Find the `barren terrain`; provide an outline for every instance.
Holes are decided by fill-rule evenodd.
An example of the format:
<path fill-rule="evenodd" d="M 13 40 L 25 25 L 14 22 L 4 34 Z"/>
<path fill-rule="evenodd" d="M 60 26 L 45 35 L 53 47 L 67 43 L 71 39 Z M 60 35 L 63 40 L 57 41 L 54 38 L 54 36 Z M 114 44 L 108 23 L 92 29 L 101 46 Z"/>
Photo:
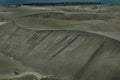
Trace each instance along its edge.
<path fill-rule="evenodd" d="M 42 79 L 45 80 L 57 80 L 55 79 L 62 80 L 119 80 L 120 70 L 119 65 L 120 67 L 120 35 L 120 5 L 84 5 L 82 6 L 43 6 L 39 7 L 31 6 L 24 6 L 16 8 L 6 8 L 0 7 L 0 22 L 1 20 L 0 27 L 0 75 L 8 76 L 14 76 L 10 80 L 23 80 L 23 78 L 26 80 L 34 80 L 33 77 L 28 76 L 26 77 L 22 76 L 18 77 L 14 77 L 28 72 L 37 72 L 43 75 L 51 75 L 56 77 L 51 79 Z M 5 79 L 0 80 L 9 80 L 6 76 Z M 40 80 L 36 78 L 35 80 Z"/>

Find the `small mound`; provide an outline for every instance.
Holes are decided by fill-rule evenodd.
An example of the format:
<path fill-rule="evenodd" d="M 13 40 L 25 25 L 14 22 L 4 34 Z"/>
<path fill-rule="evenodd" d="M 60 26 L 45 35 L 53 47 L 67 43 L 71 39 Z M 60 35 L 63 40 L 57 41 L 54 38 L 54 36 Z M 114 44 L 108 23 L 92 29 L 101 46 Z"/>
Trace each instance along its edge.
<path fill-rule="evenodd" d="M 94 20 L 92 19 L 97 20 L 107 20 L 111 19 L 115 17 L 113 14 L 108 14 L 94 13 L 70 13 L 56 12 L 49 12 L 45 13 L 47 12 L 43 13 L 45 12 L 41 13 L 35 14 L 25 16 L 23 17 L 30 18 L 50 18 L 54 19 L 67 20 Z"/>
<path fill-rule="evenodd" d="M 51 77 L 53 76 L 45 76 L 38 74 L 40 73 L 32 72 L 26 72 L 28 73 L 23 73 L 15 76 L 11 76 L 3 78 L 0 79 L 1 80 L 56 80 L 58 79 Z"/>
<path fill-rule="evenodd" d="M 93 31 L 119 31 L 120 29 L 119 24 L 120 26 L 119 22 L 120 23 L 119 21 L 120 15 L 118 14 L 101 13 L 77 13 L 73 12 L 69 13 L 65 12 L 42 12 L 40 13 L 34 14 L 25 16 L 15 20 L 16 25 L 17 25 L 23 28 L 31 29 L 48 30 L 76 30 Z"/>

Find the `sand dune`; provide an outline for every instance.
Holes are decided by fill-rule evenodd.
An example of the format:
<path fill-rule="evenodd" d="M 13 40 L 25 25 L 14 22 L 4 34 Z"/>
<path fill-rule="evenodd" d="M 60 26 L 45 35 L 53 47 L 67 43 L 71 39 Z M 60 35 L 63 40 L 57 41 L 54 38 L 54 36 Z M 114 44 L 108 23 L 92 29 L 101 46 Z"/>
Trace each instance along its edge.
<path fill-rule="evenodd" d="M 111 76 L 111 74 L 113 74 L 117 73 L 116 70 L 119 71 L 119 58 L 117 54 L 119 54 L 120 53 L 119 48 L 120 50 L 120 42 L 116 40 L 103 36 L 87 32 L 82 31 L 70 30 L 44 30 L 32 30 L 22 28 L 18 26 L 13 23 L 8 23 L 10 24 L 5 25 L 0 28 L 0 52 L 4 53 L 6 55 L 12 56 L 16 60 L 20 61 L 23 65 L 28 66 L 34 69 L 42 74 L 53 75 L 58 77 L 59 79 L 64 80 L 72 80 L 73 78 L 76 80 L 82 79 L 87 80 L 87 78 L 91 78 L 94 77 L 94 79 L 92 80 L 108 80 Z M 114 77 L 117 76 L 116 74 Z"/>
<path fill-rule="evenodd" d="M 24 76 L 21 73 L 32 71 L 37 72 L 43 75 L 51 75 L 57 77 L 53 80 L 59 79 L 60 80 L 119 80 L 120 68 L 119 69 L 120 64 L 120 60 L 119 56 L 120 52 L 120 39 L 119 35 L 120 31 L 120 19 L 119 8 L 116 8 L 116 6 L 107 6 L 96 6 L 97 8 L 94 9 L 95 6 L 89 6 L 90 7 L 84 6 L 68 6 L 64 7 L 60 6 L 55 8 L 56 7 L 48 7 L 52 10 L 45 11 L 47 10 L 40 10 L 28 7 L 21 7 L 17 9 L 15 8 L 4 9 L 2 10 L 14 11 L 14 14 L 8 15 L 4 15 L 4 20 L 9 22 L 0 26 L 0 75 L 7 74 L 10 76 L 14 75 L 14 77 L 7 79 L 14 80 L 20 80 L 24 78 L 26 80 L 30 78 L 29 80 L 37 79 L 36 75 Z M 114 11 L 117 9 L 117 11 L 112 14 L 111 9 Z M 16 72 L 20 74 L 20 75 L 16 76 Z M 46 78 L 42 80 L 52 80 Z M 78 13 L 74 12 L 78 10 Z M 21 11 L 25 11 L 24 13 Z"/>

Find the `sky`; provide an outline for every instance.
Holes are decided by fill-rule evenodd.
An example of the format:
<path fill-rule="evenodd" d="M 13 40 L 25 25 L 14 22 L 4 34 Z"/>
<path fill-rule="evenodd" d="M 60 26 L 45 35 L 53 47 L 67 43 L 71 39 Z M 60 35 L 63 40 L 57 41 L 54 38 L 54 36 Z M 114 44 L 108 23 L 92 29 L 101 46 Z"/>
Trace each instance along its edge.
<path fill-rule="evenodd" d="M 43 3 L 50 2 L 96 2 L 109 3 L 120 3 L 120 0 L 0 0 L 0 5 L 4 5 L 17 4 L 27 3 L 38 2 L 45 2 Z"/>

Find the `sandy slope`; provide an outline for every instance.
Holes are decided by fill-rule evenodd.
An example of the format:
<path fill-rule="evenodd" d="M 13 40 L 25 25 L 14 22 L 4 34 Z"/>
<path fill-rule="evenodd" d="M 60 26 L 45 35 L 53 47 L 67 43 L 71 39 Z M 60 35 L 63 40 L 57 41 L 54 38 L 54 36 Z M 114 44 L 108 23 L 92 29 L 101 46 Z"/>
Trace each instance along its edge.
<path fill-rule="evenodd" d="M 17 9 L 15 8 L 4 9 L 0 11 L 8 10 L 6 11 L 14 11 L 14 14 L 9 15 L 5 13 L 4 17 L 0 17 L 1 20 L 9 21 L 11 21 L 6 24 L 0 26 L 0 63 L 4 65 L 0 65 L 0 70 L 1 74 L 14 73 L 13 69 L 14 70 L 20 73 L 22 72 L 29 71 L 36 71 L 42 74 L 48 75 L 52 75 L 56 77 L 60 80 L 119 80 L 120 68 L 119 69 L 120 64 L 120 60 L 119 56 L 120 52 L 120 41 L 119 35 L 120 29 L 119 24 L 120 26 L 120 17 L 119 10 L 118 6 L 98 6 L 95 8 L 93 8 L 97 6 L 79 6 L 80 7 L 74 6 L 69 6 L 64 7 L 64 9 L 62 6 L 54 8 L 49 6 L 49 10 L 41 8 L 42 10 L 29 7 L 22 7 Z M 118 10 L 114 13 L 113 13 L 109 10 Z M 24 78 L 22 77 L 16 79 L 19 79 L 17 80 Z M 101 12 L 106 12 L 102 14 L 101 13 Z M 24 79 L 28 78 L 29 77 L 25 77 Z M 13 79 L 11 80 L 15 79 L 17 78 L 11 78 Z M 77 13 L 74 11 L 78 11 Z M 21 12 L 24 11 L 26 12 Z M 84 12 L 79 12 L 82 11 Z"/>
<path fill-rule="evenodd" d="M 118 40 L 120 40 L 119 33 L 120 35 L 120 26 L 119 28 L 120 22 L 119 23 L 120 19 L 120 14 L 114 14 L 108 13 L 104 14 L 100 13 L 72 13 L 56 12 L 47 12 L 49 13 L 44 12 L 43 13 L 28 15 L 15 20 L 14 23 L 20 27 L 23 28 L 27 29 L 42 30 L 77 30 L 94 33 L 101 35 L 102 35 Z"/>
<path fill-rule="evenodd" d="M 18 26 L 13 22 L 6 25 L 0 27 L 0 50 L 3 54 L 11 56 L 16 60 L 20 61 L 23 65 L 30 67 L 34 69 L 42 74 L 53 75 L 62 80 L 88 80 L 86 79 L 90 78 L 93 80 L 109 80 L 109 78 L 118 77 L 118 75 L 113 75 L 113 77 L 110 75 L 115 74 L 117 74 L 119 70 L 119 56 L 118 56 L 120 52 L 120 42 L 116 40 L 103 36 L 102 36 L 95 34 L 82 31 L 78 31 L 72 30 L 71 31 L 67 30 L 40 30 L 32 30 L 22 28 Z"/>

